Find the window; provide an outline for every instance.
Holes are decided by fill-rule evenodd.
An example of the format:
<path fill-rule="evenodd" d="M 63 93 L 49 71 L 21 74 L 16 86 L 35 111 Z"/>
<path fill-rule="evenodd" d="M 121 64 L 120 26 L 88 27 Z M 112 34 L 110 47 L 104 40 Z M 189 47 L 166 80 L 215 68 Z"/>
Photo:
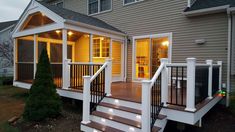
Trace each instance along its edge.
<path fill-rule="evenodd" d="M 124 0 L 124 5 L 130 4 L 142 1 L 144 0 Z"/>
<path fill-rule="evenodd" d="M 93 57 L 98 57 L 96 58 L 101 57 L 109 57 L 109 52 L 110 48 L 109 50 L 110 40 L 105 38 L 104 38 L 100 37 L 102 38 L 97 38 L 93 39 Z"/>
<path fill-rule="evenodd" d="M 113 0 L 88 0 L 88 14 L 93 14 L 102 12 L 106 11 L 111 10 L 111 1 Z"/>

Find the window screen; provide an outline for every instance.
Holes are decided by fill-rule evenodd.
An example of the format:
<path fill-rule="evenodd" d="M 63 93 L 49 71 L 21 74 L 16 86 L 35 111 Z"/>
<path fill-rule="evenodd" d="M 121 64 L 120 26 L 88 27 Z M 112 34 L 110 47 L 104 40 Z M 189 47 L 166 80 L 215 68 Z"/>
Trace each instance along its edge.
<path fill-rule="evenodd" d="M 50 60 L 53 64 L 53 62 L 58 63 L 62 63 L 62 45 L 61 44 L 57 44 L 51 43 L 50 48 Z"/>
<path fill-rule="evenodd" d="M 34 60 L 34 42 L 30 40 L 23 40 L 19 39 L 18 42 L 18 62 L 33 62 Z"/>
<path fill-rule="evenodd" d="M 108 10 L 112 9 L 111 8 L 111 0 L 100 0 L 100 12 Z"/>

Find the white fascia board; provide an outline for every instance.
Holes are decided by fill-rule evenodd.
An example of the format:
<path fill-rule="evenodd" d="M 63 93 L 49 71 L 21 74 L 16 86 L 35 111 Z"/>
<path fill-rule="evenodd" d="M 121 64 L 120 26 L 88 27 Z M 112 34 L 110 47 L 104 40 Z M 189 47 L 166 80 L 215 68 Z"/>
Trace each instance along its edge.
<path fill-rule="evenodd" d="M 20 28 L 25 21 L 28 17 L 29 15 L 37 12 L 41 12 L 56 23 L 61 24 L 59 25 L 63 25 L 63 24 L 65 20 L 61 17 L 47 8 L 42 5 L 36 1 L 32 1 L 29 6 L 24 13 L 15 27 L 12 33 L 12 34 L 13 37 L 18 35 L 14 35 L 19 32 Z M 44 27 L 46 27 L 45 25 Z"/>
<path fill-rule="evenodd" d="M 227 9 L 227 11 L 233 13 L 234 15 L 235 11 L 235 7 L 231 7 Z"/>
<path fill-rule="evenodd" d="M 124 33 L 114 31 L 98 27 L 83 23 L 78 22 L 71 20 L 67 20 L 64 22 L 72 25 L 75 25 L 81 27 L 83 27 L 89 29 L 98 31 L 108 33 L 115 35 L 122 36 L 126 36 L 126 34 Z"/>
<path fill-rule="evenodd" d="M 191 11 L 183 12 L 184 15 L 189 17 L 193 16 L 197 16 L 209 14 L 218 13 L 222 12 L 226 12 L 227 8 L 231 7 L 229 6 L 231 5 L 225 5 L 223 6 L 213 7 L 211 8 L 201 9 L 193 11 Z"/>

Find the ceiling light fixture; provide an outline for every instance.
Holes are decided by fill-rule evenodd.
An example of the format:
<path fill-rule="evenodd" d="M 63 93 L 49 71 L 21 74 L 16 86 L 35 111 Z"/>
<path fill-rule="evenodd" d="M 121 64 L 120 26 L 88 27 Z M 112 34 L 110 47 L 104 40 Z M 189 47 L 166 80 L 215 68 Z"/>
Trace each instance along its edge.
<path fill-rule="evenodd" d="M 68 34 L 69 36 L 73 35 L 73 32 L 69 31 Z"/>

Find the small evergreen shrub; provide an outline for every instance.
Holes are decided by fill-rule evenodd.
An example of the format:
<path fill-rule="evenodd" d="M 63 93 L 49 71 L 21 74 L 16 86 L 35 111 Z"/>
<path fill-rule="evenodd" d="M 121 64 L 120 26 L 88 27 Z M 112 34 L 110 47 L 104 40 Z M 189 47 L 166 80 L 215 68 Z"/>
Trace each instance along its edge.
<path fill-rule="evenodd" d="M 23 114 L 23 118 L 30 121 L 39 121 L 43 120 L 47 118 L 51 118 L 55 117 L 59 115 L 61 111 L 62 103 L 59 96 L 56 92 L 56 85 L 54 84 L 52 75 L 51 68 L 47 52 L 44 48 L 41 54 L 37 66 L 37 68 L 36 75 L 30 90 L 29 92 L 29 96 L 26 102 L 25 109 Z"/>

